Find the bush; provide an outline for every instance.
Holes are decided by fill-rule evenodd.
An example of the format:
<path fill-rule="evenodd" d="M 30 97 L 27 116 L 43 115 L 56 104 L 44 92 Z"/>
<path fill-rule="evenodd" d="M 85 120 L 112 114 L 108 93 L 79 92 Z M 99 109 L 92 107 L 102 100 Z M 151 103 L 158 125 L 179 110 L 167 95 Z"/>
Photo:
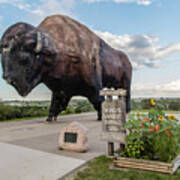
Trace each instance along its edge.
<path fill-rule="evenodd" d="M 126 138 L 127 144 L 125 148 L 125 156 L 136 158 L 141 158 L 155 160 L 155 159 L 166 162 L 169 162 L 177 156 L 180 152 L 180 126 L 175 116 L 171 114 L 168 116 L 162 111 L 163 105 L 155 103 L 156 102 L 151 98 L 151 109 L 148 114 L 142 114 L 138 113 L 129 115 L 129 121 L 125 124 L 125 128 L 129 131 L 129 133 Z"/>
<path fill-rule="evenodd" d="M 86 105 L 82 105 L 75 108 L 74 111 L 76 113 L 89 112 L 94 110 L 93 106 L 90 104 L 84 104 Z"/>
<path fill-rule="evenodd" d="M 30 106 L 21 107 L 15 106 L 11 106 L 5 105 L 2 103 L 0 103 L 0 121 L 7 120 L 15 119 L 18 118 L 31 117 L 46 116 L 48 115 L 48 111 L 47 108 L 42 107 Z"/>
<path fill-rule="evenodd" d="M 74 113 L 73 108 L 71 106 L 67 106 L 65 111 L 63 111 L 62 110 L 61 115 L 65 115 L 72 114 Z"/>
<path fill-rule="evenodd" d="M 156 99 L 156 102 L 162 105 L 163 107 L 164 105 L 164 110 L 179 111 L 180 109 L 180 100 L 179 98 L 173 99 L 175 98 L 169 99 L 171 98 L 158 98 L 160 99 Z M 140 99 L 132 99 L 131 102 L 131 109 L 134 110 L 147 110 L 151 108 L 150 103 L 149 105 L 149 100 L 151 99 L 147 98 L 149 99 L 142 99 L 138 98 Z"/>
<path fill-rule="evenodd" d="M 15 106 L 5 105 L 4 103 L 0 102 L 0 121 L 7 120 L 9 120 L 18 118 L 39 117 L 47 116 L 48 114 L 48 106 L 49 106 L 47 102 L 45 102 L 45 106 L 42 106 L 42 102 L 23 102 L 23 105 L 25 106 Z M 66 110 L 61 113 L 61 115 L 64 115 L 76 113 L 89 112 L 94 110 L 92 105 L 86 100 L 72 100 L 68 106 L 67 106 Z M 22 105 L 21 103 L 18 104 Z"/>

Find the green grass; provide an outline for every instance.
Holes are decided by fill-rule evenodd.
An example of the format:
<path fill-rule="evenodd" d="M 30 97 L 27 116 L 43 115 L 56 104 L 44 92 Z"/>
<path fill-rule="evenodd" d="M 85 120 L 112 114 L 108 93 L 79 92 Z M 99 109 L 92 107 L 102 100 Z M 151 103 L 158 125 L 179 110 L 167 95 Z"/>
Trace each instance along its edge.
<path fill-rule="evenodd" d="M 169 110 L 164 112 L 166 112 L 166 113 L 179 114 L 180 114 L 180 111 L 176 111 L 172 110 L 173 111 Z"/>
<path fill-rule="evenodd" d="M 39 118 L 47 118 L 48 116 L 49 115 L 45 115 L 43 116 L 38 116 L 30 117 L 26 117 L 11 119 L 5 120 L 1 120 L 0 123 L 7 122 L 16 121 L 29 120 Z M 89 111 L 91 112 L 85 112 L 77 113 L 63 114 L 58 115 L 60 116 L 64 116 L 71 115 L 80 114 L 94 112 L 96 111 Z"/>
<path fill-rule="evenodd" d="M 84 170 L 80 172 L 76 175 L 75 180 L 180 180 L 180 168 L 176 173 L 176 175 L 167 175 L 158 173 L 150 172 L 135 170 L 130 170 L 126 171 L 120 170 L 115 170 L 109 169 L 109 165 L 112 163 L 112 159 L 110 159 L 105 156 L 100 156 L 88 164 L 88 167 Z"/>
<path fill-rule="evenodd" d="M 41 116 L 27 117 L 18 118 L 5 120 L 1 120 L 0 123 L 2 122 L 17 121 L 26 120 L 39 118 L 43 118 L 48 117 L 48 113 L 47 115 Z M 62 114 L 64 113 L 60 114 L 60 116 L 69 115 L 76 114 L 87 113 L 89 112 L 82 112 L 80 113 L 76 113 Z M 179 114 L 180 114 L 180 111 L 165 111 L 166 113 Z M 142 110 L 139 112 L 148 112 L 148 110 Z M 93 111 L 89 111 L 92 112 L 96 112 L 94 109 Z M 137 111 L 132 111 L 132 113 L 136 112 Z"/>
<path fill-rule="evenodd" d="M 29 120 L 39 118 L 43 118 L 48 116 L 36 116 L 34 117 L 25 117 L 12 119 L 5 120 L 1 120 L 0 123 L 7 122 L 16 121 Z"/>

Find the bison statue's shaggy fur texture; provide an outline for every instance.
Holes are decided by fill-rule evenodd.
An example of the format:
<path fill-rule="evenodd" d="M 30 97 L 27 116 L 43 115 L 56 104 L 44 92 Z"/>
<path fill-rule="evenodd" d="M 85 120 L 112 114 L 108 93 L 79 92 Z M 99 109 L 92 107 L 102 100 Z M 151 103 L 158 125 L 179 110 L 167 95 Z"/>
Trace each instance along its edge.
<path fill-rule="evenodd" d="M 17 23 L 8 28 L 3 35 L 0 44 L 0 52 L 2 55 L 3 78 L 16 89 L 21 96 L 25 96 L 36 86 L 41 83 L 44 83 L 52 92 L 52 97 L 48 121 L 55 119 L 60 112 L 65 109 L 72 96 L 80 95 L 88 98 L 98 112 L 98 119 L 101 120 L 101 104 L 104 99 L 99 95 L 99 91 L 104 87 L 122 88 L 127 90 L 126 103 L 126 111 L 130 112 L 130 89 L 132 68 L 127 56 L 123 52 L 113 49 L 100 38 L 85 26 L 74 20 L 68 17 L 59 15 L 48 16 L 37 28 L 27 23 Z"/>

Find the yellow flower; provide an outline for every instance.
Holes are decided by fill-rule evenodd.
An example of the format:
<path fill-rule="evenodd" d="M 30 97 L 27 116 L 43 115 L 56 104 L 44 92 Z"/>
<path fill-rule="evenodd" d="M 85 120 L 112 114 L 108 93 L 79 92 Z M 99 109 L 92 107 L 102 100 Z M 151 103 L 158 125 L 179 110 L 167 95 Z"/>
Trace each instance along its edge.
<path fill-rule="evenodd" d="M 163 116 L 159 116 L 158 119 L 159 120 L 161 121 L 165 119 L 164 118 Z"/>
<path fill-rule="evenodd" d="M 167 117 L 171 120 L 175 120 L 176 118 L 177 117 L 173 114 L 171 114 Z"/>
<path fill-rule="evenodd" d="M 151 97 L 150 102 L 153 107 L 155 104 L 154 98 L 153 100 Z"/>
<path fill-rule="evenodd" d="M 136 116 L 139 117 L 140 115 L 139 111 L 138 113 L 137 111 Z"/>

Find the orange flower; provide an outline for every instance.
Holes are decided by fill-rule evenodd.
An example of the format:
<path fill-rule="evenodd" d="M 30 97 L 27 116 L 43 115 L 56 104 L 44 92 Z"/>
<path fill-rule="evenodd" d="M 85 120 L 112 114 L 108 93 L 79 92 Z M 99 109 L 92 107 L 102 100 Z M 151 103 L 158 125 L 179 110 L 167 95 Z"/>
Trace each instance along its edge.
<path fill-rule="evenodd" d="M 155 127 L 155 131 L 158 132 L 159 130 L 159 125 L 156 125 Z"/>
<path fill-rule="evenodd" d="M 172 114 L 171 114 L 168 116 L 169 120 L 175 120 L 176 118 L 176 116 Z"/>
<path fill-rule="evenodd" d="M 171 136 L 171 135 L 169 131 L 170 130 L 165 130 L 166 135 L 169 137 Z"/>
<path fill-rule="evenodd" d="M 159 116 L 158 119 L 159 120 L 161 121 L 165 119 L 164 118 L 163 116 Z"/>
<path fill-rule="evenodd" d="M 146 121 L 150 122 L 152 120 L 148 118 L 143 118 L 144 121 Z"/>

